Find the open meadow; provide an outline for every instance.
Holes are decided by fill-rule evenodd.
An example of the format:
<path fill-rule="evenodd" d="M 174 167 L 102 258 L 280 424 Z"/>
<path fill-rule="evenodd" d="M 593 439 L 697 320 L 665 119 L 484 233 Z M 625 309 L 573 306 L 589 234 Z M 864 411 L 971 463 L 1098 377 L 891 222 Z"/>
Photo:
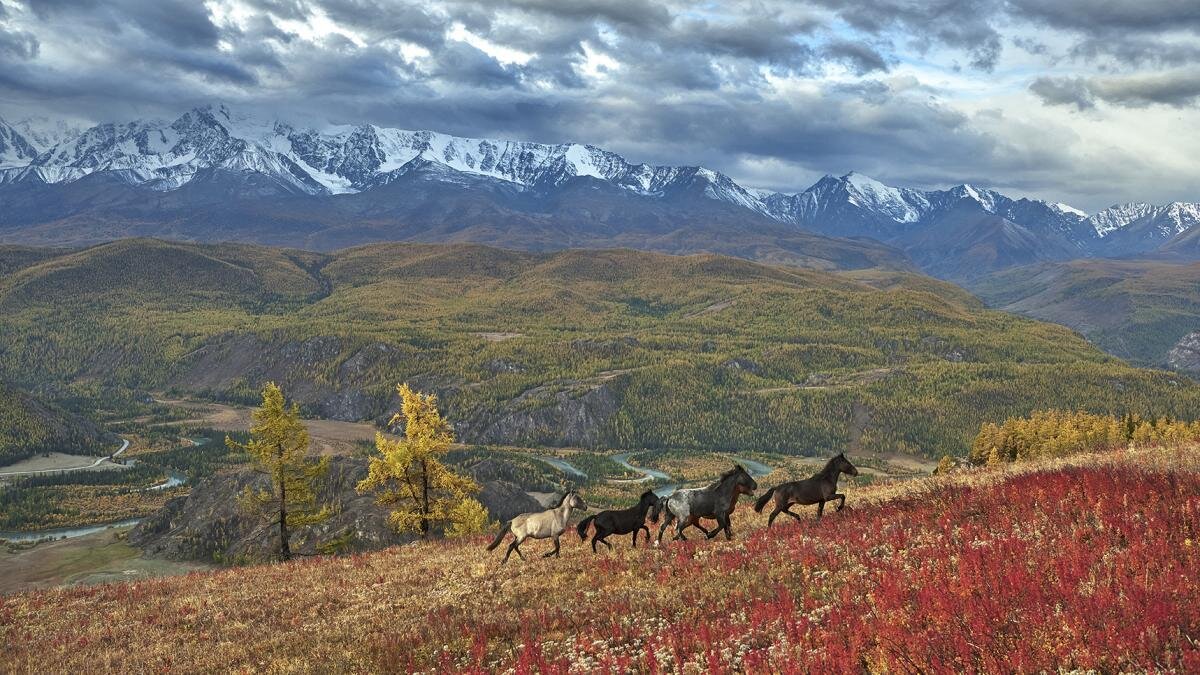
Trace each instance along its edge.
<path fill-rule="evenodd" d="M 630 549 L 624 536 L 613 552 L 594 555 L 569 531 L 560 559 L 501 560 L 483 549 L 490 536 L 401 546 L 374 553 L 192 574 L 182 577 L 25 593 L 0 598 L 0 636 L 7 648 L 6 667 L 16 671 L 293 671 L 708 672 L 740 669 L 750 672 L 921 672 L 1037 670 L 1194 671 L 1200 667 L 1200 589 L 1191 581 L 1200 559 L 1200 450 L 1136 449 L 958 472 L 943 476 L 848 489 L 848 508 L 817 521 L 809 508 L 800 524 L 787 519 L 769 530 L 744 500 L 734 517 L 735 540 L 664 542 L 663 547 Z M 530 554 L 549 548 L 544 542 L 525 547 Z"/>

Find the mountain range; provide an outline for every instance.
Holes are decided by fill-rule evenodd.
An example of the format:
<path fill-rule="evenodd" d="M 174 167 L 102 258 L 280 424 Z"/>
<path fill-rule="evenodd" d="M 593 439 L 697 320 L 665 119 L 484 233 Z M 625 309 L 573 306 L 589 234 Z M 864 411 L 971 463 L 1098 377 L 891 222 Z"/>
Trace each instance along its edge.
<path fill-rule="evenodd" d="M 1022 264 L 1089 257 L 1166 256 L 1200 258 L 1200 203 L 1121 204 L 1090 215 L 1065 204 L 1021 198 L 966 184 L 932 192 L 890 186 L 858 173 L 826 177 L 795 194 L 746 188 L 722 173 L 705 167 L 637 164 L 596 146 L 473 139 L 368 125 L 311 127 L 240 113 L 220 104 L 195 108 L 172 120 L 136 120 L 81 129 L 49 120 L 0 125 L 0 241 L 10 243 L 83 244 L 139 235 L 202 241 L 237 240 L 327 250 L 378 240 L 470 241 L 535 250 L 575 247 L 623 246 L 676 253 L 710 250 L 766 261 L 821 268 L 917 267 L 937 276 L 961 281 Z"/>

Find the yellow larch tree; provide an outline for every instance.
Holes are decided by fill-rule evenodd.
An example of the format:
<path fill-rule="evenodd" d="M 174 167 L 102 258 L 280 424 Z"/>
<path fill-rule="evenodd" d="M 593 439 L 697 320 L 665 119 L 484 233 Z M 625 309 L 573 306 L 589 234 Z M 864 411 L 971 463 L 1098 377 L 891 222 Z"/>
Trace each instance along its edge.
<path fill-rule="evenodd" d="M 393 440 L 378 432 L 376 436 L 377 455 L 371 457 L 368 475 L 356 486 L 360 493 L 375 491 L 377 504 L 393 507 L 389 522 L 399 533 L 419 533 L 426 538 L 434 526 L 441 526 L 447 536 L 459 536 L 484 531 L 489 521 L 484 506 L 472 497 L 479 489 L 472 479 L 455 474 L 438 459 L 449 450 L 454 440 L 452 429 L 437 409 L 437 396 L 414 391 L 406 383 L 396 388 L 402 400 L 402 411 L 394 416 L 391 423 L 404 422 L 404 437 Z"/>
<path fill-rule="evenodd" d="M 278 556 L 285 561 L 292 556 L 289 540 L 295 530 L 316 524 L 328 518 L 331 512 L 328 508 L 317 504 L 316 485 L 329 468 L 329 457 L 314 460 L 308 458 L 309 435 L 301 420 L 298 406 L 294 403 L 289 407 L 280 388 L 273 382 L 267 384 L 262 392 L 262 406 L 253 412 L 249 443 L 241 444 L 228 437 L 225 442 L 230 448 L 243 450 L 249 454 L 257 470 L 269 476 L 272 485 L 268 488 L 256 489 L 248 486 L 238 500 L 243 510 L 261 515 L 269 520 L 267 525 L 278 528 L 279 543 Z"/>

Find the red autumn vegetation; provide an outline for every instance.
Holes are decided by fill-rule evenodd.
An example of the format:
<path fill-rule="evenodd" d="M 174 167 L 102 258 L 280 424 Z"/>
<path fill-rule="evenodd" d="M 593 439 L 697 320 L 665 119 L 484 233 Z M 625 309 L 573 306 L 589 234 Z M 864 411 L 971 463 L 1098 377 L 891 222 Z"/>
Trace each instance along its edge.
<path fill-rule="evenodd" d="M 310 560 L 143 582 L 39 592 L 0 598 L 0 638 L 5 646 L 5 667 L 23 671 L 213 669 L 565 672 L 571 670 L 666 672 L 854 672 L 1049 671 L 1066 670 L 1200 672 L 1200 587 L 1193 580 L 1200 563 L 1200 463 L 1195 449 L 1150 449 L 966 473 L 852 491 L 848 510 L 817 520 L 762 529 L 762 518 L 742 505 L 734 522 L 736 540 L 675 542 L 660 549 L 626 548 L 595 556 L 576 540 L 564 540 L 563 558 L 506 565 L 483 551 L 483 539 L 418 544 L 367 555 Z"/>

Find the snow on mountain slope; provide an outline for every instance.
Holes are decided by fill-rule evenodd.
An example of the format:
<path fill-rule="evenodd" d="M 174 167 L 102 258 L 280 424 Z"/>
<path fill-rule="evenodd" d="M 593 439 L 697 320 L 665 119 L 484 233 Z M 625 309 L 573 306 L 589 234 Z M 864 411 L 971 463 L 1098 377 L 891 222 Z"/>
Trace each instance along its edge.
<path fill-rule="evenodd" d="M 415 131 L 371 125 L 308 126 L 213 105 L 195 108 L 172 120 L 143 120 L 101 124 L 81 131 L 66 123 L 29 119 L 16 126 L 0 122 L 0 185 L 25 182 L 54 184 L 75 181 L 95 172 L 110 172 L 122 183 L 163 191 L 175 190 L 194 180 L 217 180 L 218 173 L 261 174 L 274 192 L 327 195 L 364 192 L 390 183 L 420 167 L 425 178 L 465 187 L 495 180 L 536 197 L 573 181 L 601 181 L 652 199 L 701 198 L 743 208 L 781 222 L 833 236 L 866 236 L 890 242 L 940 221 L 963 206 L 1003 218 L 1060 248 L 1064 243 L 1088 255 L 1100 245 L 1128 245 L 1140 250 L 1154 242 L 1161 243 L 1200 222 L 1200 206 L 1181 202 L 1158 207 L 1142 203 L 1116 206 L 1091 216 L 1066 204 L 1008 197 L 998 192 L 969 184 L 929 191 L 895 187 L 854 171 L 840 177 L 826 176 L 807 189 L 793 194 L 747 189 L 720 172 L 702 167 L 633 164 L 619 155 L 591 145 L 573 143 L 553 144 L 458 137 L 431 131 Z"/>
<path fill-rule="evenodd" d="M 1088 218 L 1088 222 L 1094 229 L 1098 237 L 1102 238 L 1124 227 L 1134 221 L 1153 213 L 1156 209 L 1153 205 L 1142 203 L 1128 203 L 1120 205 L 1115 205 L 1096 213 Z"/>
<path fill-rule="evenodd" d="M 71 139 L 83 133 L 87 127 L 78 123 L 40 116 L 22 118 L 11 125 L 40 153 L 58 144 Z"/>
<path fill-rule="evenodd" d="M 1200 203 L 1173 202 L 1162 206 L 1158 206 L 1142 203 L 1131 203 L 1114 206 L 1099 212 L 1090 217 L 1087 222 L 1096 232 L 1106 250 L 1113 253 L 1139 253 L 1154 249 L 1200 224 Z"/>
<path fill-rule="evenodd" d="M 887 215 L 900 223 L 910 223 L 919 221 L 929 208 L 929 201 L 923 194 L 915 190 L 890 187 L 876 180 L 855 172 L 851 172 L 842 178 L 849 187 L 849 200 L 858 206 Z"/>
<path fill-rule="evenodd" d="M 556 186 L 576 178 L 596 178 L 645 195 L 660 195 L 677 188 L 700 185 L 705 196 L 766 213 L 761 199 L 719 172 L 697 167 L 655 166 L 629 163 L 618 155 L 589 145 L 540 143 L 463 138 L 429 131 L 412 131 L 367 125 L 308 128 L 247 114 L 220 105 L 195 108 L 171 122 L 152 120 L 101 124 L 67 138 L 33 157 L 24 144 L 20 153 L 12 152 L 4 167 L 30 166 L 30 171 L 5 173 L 0 182 L 27 179 L 51 183 L 75 180 L 95 171 L 120 171 L 154 190 L 177 189 L 205 169 L 263 172 L 301 192 L 333 194 L 357 192 L 392 181 L 394 174 L 416 160 L 435 163 L 454 171 L 513 183 L 525 187 Z"/>
<path fill-rule="evenodd" d="M 0 168 L 25 166 L 36 156 L 37 151 L 21 133 L 13 126 L 7 123 L 4 119 L 0 117 Z"/>

